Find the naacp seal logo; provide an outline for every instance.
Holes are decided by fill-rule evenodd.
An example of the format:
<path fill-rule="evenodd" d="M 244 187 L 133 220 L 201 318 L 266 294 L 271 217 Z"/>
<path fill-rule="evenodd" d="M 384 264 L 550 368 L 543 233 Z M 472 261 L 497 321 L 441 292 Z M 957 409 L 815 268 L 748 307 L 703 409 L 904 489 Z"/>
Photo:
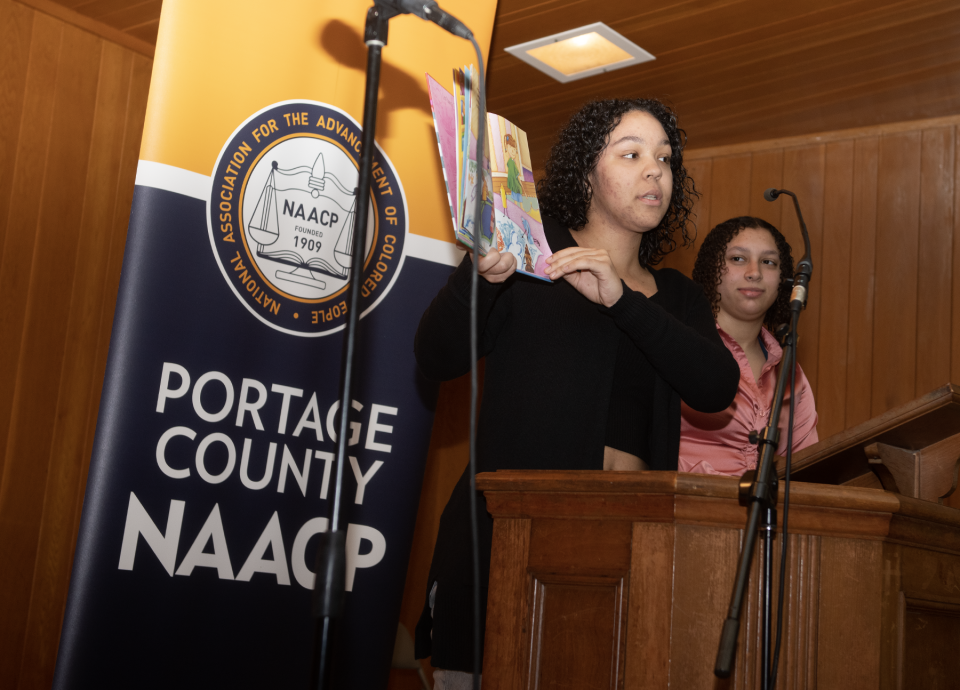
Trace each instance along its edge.
<path fill-rule="evenodd" d="M 271 105 L 245 121 L 225 144 L 216 163 L 208 209 L 209 238 L 222 272 L 233 292 L 253 315 L 276 330 L 300 336 L 321 336 L 343 329 L 348 313 L 348 287 L 353 279 L 361 281 L 361 317 L 383 300 L 401 270 L 407 223 L 406 201 L 399 177 L 385 154 L 378 147 L 374 153 L 370 197 L 364 200 L 357 198 L 362 129 L 350 116 L 333 106 L 311 101 L 291 101 Z M 362 275 L 351 276 L 356 212 L 359 202 L 369 205 Z"/>

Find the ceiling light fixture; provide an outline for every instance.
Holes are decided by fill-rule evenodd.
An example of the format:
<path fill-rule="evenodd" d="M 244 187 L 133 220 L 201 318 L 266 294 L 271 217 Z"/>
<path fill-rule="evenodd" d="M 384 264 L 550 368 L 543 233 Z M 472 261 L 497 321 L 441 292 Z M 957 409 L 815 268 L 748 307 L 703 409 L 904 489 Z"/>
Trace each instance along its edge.
<path fill-rule="evenodd" d="M 600 21 L 593 24 L 506 48 L 506 51 L 562 83 L 568 82 L 653 60 L 656 58 Z"/>

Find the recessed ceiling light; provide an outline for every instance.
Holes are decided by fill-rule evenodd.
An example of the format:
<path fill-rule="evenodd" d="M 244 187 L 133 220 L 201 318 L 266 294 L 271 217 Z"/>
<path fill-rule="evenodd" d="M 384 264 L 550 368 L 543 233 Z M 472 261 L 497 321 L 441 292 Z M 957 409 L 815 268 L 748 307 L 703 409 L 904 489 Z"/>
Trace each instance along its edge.
<path fill-rule="evenodd" d="M 605 72 L 653 60 L 654 56 L 627 39 L 603 23 L 600 22 L 507 48 L 506 51 L 562 83 L 573 81 Z"/>

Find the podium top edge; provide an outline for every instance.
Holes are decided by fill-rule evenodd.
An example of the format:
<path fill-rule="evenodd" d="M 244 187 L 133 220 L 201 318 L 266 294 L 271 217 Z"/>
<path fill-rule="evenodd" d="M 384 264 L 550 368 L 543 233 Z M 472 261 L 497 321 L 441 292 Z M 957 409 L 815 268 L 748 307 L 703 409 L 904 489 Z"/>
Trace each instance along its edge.
<path fill-rule="evenodd" d="M 739 478 L 665 471 L 623 471 L 501 470 L 477 474 L 477 488 L 488 497 L 511 495 L 541 496 L 594 498 L 605 502 L 605 497 L 631 495 L 640 500 L 659 498 L 720 500 L 737 502 Z M 790 505 L 879 514 L 891 514 L 960 527 L 960 510 L 878 489 L 791 481 Z M 781 482 L 781 504 L 783 498 Z"/>

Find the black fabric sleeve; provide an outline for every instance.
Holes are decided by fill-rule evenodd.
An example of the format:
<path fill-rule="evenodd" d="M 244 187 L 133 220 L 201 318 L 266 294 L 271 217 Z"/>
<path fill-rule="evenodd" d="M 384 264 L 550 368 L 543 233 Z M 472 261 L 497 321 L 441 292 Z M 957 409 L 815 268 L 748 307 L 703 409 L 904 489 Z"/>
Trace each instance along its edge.
<path fill-rule="evenodd" d="M 439 381 L 454 379 L 470 371 L 469 341 L 470 333 L 470 304 L 472 260 L 466 255 L 422 316 L 415 336 L 414 349 L 416 360 L 421 371 L 428 379 Z M 483 357 L 491 351 L 495 340 L 495 329 L 487 328 L 491 313 L 496 303 L 505 303 L 509 300 L 499 299 L 504 290 L 504 284 L 492 284 L 482 277 L 478 277 L 478 356 Z"/>
<path fill-rule="evenodd" d="M 684 316 L 683 322 L 641 293 L 633 291 L 624 283 L 624 294 L 611 308 L 599 308 L 612 317 L 619 328 L 626 333 L 646 356 L 656 371 L 680 396 L 685 403 L 695 410 L 710 413 L 723 411 L 731 404 L 737 392 L 740 376 L 739 365 L 720 339 L 709 303 L 698 287 L 680 289 L 679 293 L 670 297 Z"/>

